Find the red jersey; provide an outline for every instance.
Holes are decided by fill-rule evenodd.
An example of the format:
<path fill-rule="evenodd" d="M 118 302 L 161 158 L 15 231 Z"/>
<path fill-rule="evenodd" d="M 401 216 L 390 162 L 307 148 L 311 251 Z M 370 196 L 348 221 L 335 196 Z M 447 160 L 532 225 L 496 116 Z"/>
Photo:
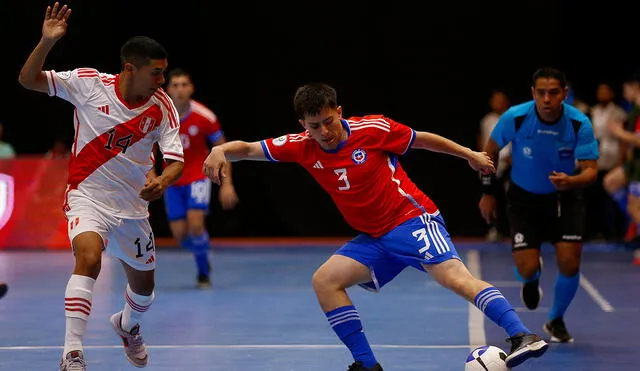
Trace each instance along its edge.
<path fill-rule="evenodd" d="M 172 185 L 179 186 L 183 186 L 206 178 L 202 170 L 202 165 L 210 151 L 209 142 L 214 143 L 222 137 L 223 133 L 219 122 L 215 114 L 209 109 L 202 104 L 194 100 L 191 100 L 190 111 L 180 119 L 180 130 L 179 132 L 184 152 L 184 168 L 181 177 Z"/>
<path fill-rule="evenodd" d="M 398 156 L 407 153 L 415 138 L 416 132 L 410 128 L 381 115 L 370 115 L 362 117 L 354 117 L 341 121 L 348 134 L 348 138 L 335 150 L 330 151 L 324 150 L 306 131 L 298 134 L 291 134 L 265 140 L 261 142 L 265 155 L 270 161 L 295 162 L 304 167 L 329 194 L 348 224 L 356 230 L 378 237 L 383 235 L 405 221 L 425 213 L 434 214 L 438 212 L 436 205 L 410 179 L 399 163 Z"/>

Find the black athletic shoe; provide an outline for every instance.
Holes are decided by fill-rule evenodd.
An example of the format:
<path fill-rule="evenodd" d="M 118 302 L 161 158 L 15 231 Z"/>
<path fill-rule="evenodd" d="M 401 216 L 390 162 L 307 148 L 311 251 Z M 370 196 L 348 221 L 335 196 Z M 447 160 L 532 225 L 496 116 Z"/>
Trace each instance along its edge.
<path fill-rule="evenodd" d="M 383 369 L 379 363 L 374 366 L 371 368 L 367 368 L 362 365 L 362 362 L 358 361 L 350 365 L 347 371 L 383 371 Z"/>
<path fill-rule="evenodd" d="M 199 274 L 197 278 L 197 288 L 205 290 L 208 289 L 212 288 L 212 284 L 209 275 Z"/>
<path fill-rule="evenodd" d="M 534 357 L 539 357 L 547 351 L 548 343 L 537 335 L 535 334 L 530 334 L 520 333 L 506 340 L 511 343 L 511 348 L 510 352 L 505 360 L 507 366 L 511 368 L 519 365 L 528 359 Z"/>
<path fill-rule="evenodd" d="M 544 331 L 551 336 L 550 339 L 553 342 L 566 343 L 570 343 L 574 341 L 574 338 L 570 334 L 567 329 L 562 317 L 560 317 L 546 323 L 543 327 Z"/>
<path fill-rule="evenodd" d="M 1 298 L 7 293 L 8 289 L 8 285 L 4 282 L 0 282 L 0 298 Z"/>

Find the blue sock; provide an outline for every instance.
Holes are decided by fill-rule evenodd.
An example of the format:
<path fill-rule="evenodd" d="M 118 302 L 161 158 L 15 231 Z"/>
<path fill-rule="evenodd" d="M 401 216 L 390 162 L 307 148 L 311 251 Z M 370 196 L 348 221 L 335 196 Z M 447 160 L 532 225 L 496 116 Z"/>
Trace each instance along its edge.
<path fill-rule="evenodd" d="M 613 193 L 611 195 L 612 199 L 613 199 L 624 214 L 624 215 L 628 215 L 627 209 L 628 199 L 628 192 L 627 187 L 623 187 L 623 188 L 617 190 Z"/>
<path fill-rule="evenodd" d="M 378 363 L 365 336 L 358 312 L 355 307 L 351 305 L 337 308 L 329 312 L 325 313 L 330 324 L 337 335 L 340 339 L 349 349 L 355 361 L 361 361 L 364 367 L 370 368 Z"/>
<path fill-rule="evenodd" d="M 512 337 L 519 333 L 531 334 L 532 333 L 522 322 L 510 304 L 497 288 L 493 287 L 489 287 L 478 293 L 474 300 L 475 306 L 479 309 L 492 321 L 505 330 L 509 337 Z"/>
<path fill-rule="evenodd" d="M 523 283 L 526 283 L 534 281 L 540 278 L 541 273 L 539 269 L 531 278 L 527 279 L 523 278 L 518 271 L 517 267 L 513 266 L 514 274 L 517 280 Z"/>
<path fill-rule="evenodd" d="M 194 254 L 199 275 L 204 275 L 208 276 L 210 273 L 210 267 L 208 255 L 209 247 L 209 236 L 206 232 L 198 236 L 191 235 L 188 237 L 190 241 L 189 243 L 190 249 Z"/>
<path fill-rule="evenodd" d="M 573 299 L 577 291 L 579 285 L 580 275 L 579 273 L 571 277 L 565 276 L 559 273 L 556 281 L 553 304 L 549 314 L 549 319 L 552 320 L 563 316 Z"/>

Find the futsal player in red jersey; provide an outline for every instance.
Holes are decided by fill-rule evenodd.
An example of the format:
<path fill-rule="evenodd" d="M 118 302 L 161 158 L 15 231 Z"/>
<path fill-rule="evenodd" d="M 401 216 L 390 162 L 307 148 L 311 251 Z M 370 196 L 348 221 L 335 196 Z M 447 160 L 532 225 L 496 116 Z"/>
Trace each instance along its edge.
<path fill-rule="evenodd" d="M 179 242 L 181 247 L 188 249 L 194 254 L 197 270 L 197 287 L 203 289 L 211 288 L 210 274 L 211 266 L 209 257 L 210 239 L 206 226 L 206 218 L 209 212 L 211 193 L 211 182 L 202 172 L 202 163 L 206 158 L 212 146 L 225 143 L 226 139 L 220 122 L 214 112 L 201 103 L 192 98 L 195 88 L 190 74 L 183 69 L 175 68 L 167 74 L 167 92 L 176 106 L 180 122 L 179 132 L 184 152 L 184 169 L 181 177 L 166 189 L 164 195 L 165 209 L 173 237 Z M 226 210 L 236 206 L 238 199 L 231 176 L 228 176 L 219 189 L 218 196 L 221 206 Z"/>
<path fill-rule="evenodd" d="M 397 159 L 413 148 L 450 154 L 467 160 L 473 170 L 495 172 L 494 165 L 486 153 L 474 151 L 436 134 L 417 131 L 382 115 L 343 118 L 335 90 L 326 84 L 309 84 L 298 88 L 294 98 L 294 108 L 305 131 L 256 142 L 233 141 L 214 147 L 203 164 L 203 171 L 215 184 L 221 184 L 228 175 L 226 171 L 230 161 L 249 160 L 267 160 L 275 162 L 295 162 L 305 168 L 330 195 L 348 224 L 362 233 L 336 251 L 313 275 L 312 284 L 320 305 L 335 333 L 351 352 L 355 362 L 347 368 L 352 371 L 382 371 L 365 336 L 359 314 L 345 290 L 356 284 L 372 291 L 378 291 L 408 266 L 427 272 L 440 284 L 473 303 L 491 320 L 506 331 L 512 347 L 505 363 L 512 368 L 532 357 L 539 357 L 547 350 L 548 344 L 524 325 L 510 304 L 497 288 L 472 276 L 458 255 L 437 207 L 410 179 Z"/>

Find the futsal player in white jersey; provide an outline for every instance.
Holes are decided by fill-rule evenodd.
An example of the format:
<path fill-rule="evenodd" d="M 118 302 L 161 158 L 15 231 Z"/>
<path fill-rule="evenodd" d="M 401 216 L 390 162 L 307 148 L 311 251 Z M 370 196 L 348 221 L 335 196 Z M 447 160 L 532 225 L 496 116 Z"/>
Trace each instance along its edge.
<path fill-rule="evenodd" d="M 167 66 L 167 53 L 155 40 L 142 36 L 131 38 L 120 48 L 121 72 L 116 75 L 102 73 L 90 68 L 80 68 L 69 71 L 42 71 L 45 59 L 54 44 L 65 34 L 71 9 L 56 2 L 52 7 L 47 7 L 41 39 L 26 61 L 20 73 L 19 81 L 26 88 L 62 98 L 76 106 L 73 117 L 75 130 L 64 209 L 68 220 L 68 232 L 75 258 L 75 267 L 65 291 L 65 308 L 66 326 L 65 343 L 60 366 L 61 371 L 86 370 L 82 340 L 92 308 L 92 290 L 100 271 L 102 250 L 122 261 L 128 282 L 124 295 L 124 309 L 111 317 L 111 324 L 123 341 L 126 357 L 134 366 L 143 367 L 148 363 L 147 350 L 140 332 L 140 320 L 154 300 L 155 241 L 148 219 L 148 202 L 162 197 L 164 190 L 180 176 L 183 168 L 183 150 L 179 136 L 179 123 L 176 109 L 171 100 L 161 88 Z M 152 148 L 156 141 L 168 165 L 159 176 L 152 175 Z"/>

